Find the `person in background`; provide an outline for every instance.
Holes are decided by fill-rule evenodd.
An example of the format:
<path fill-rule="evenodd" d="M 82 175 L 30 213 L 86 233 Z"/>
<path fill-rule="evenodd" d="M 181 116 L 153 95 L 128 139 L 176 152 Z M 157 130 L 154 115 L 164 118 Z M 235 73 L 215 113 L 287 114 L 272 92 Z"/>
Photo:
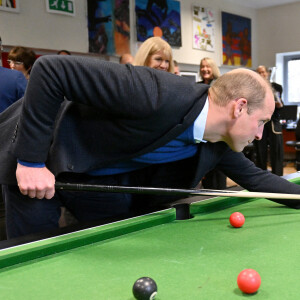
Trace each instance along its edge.
<path fill-rule="evenodd" d="M 22 73 L 18 71 L 5 68 L 1 66 L 2 52 L 2 41 L 0 36 L 0 112 L 3 112 L 4 110 L 23 96 L 27 85 L 27 81 Z"/>
<path fill-rule="evenodd" d="M 214 82 L 213 81 L 217 79 L 221 75 L 219 69 L 216 64 L 211 58 L 207 57 L 204 58 L 200 60 L 200 68 L 199 73 L 202 80 L 198 83 L 202 83 L 210 85 Z"/>
<path fill-rule="evenodd" d="M 175 59 L 174 62 L 174 74 L 181 76 L 180 75 L 180 69 L 177 61 Z"/>
<path fill-rule="evenodd" d="M 132 55 L 129 53 L 124 53 L 124 54 L 120 56 L 119 61 L 120 64 L 128 64 L 126 63 L 132 64 L 134 59 Z"/>
<path fill-rule="evenodd" d="M 254 144 L 256 151 L 256 162 L 257 166 L 265 170 L 267 169 L 268 158 L 268 154 L 270 154 L 270 160 L 272 171 L 275 175 L 282 176 L 283 174 L 283 170 L 284 150 L 283 141 L 282 126 L 280 122 L 280 109 L 283 107 L 282 94 L 283 91 L 282 86 L 272 81 L 271 85 L 273 89 L 274 98 L 275 104 L 275 110 L 272 116 L 271 120 L 265 127 L 261 141 L 255 141 Z M 269 81 L 269 73 L 265 65 L 261 65 L 256 68 L 257 73 L 267 81 Z"/>
<path fill-rule="evenodd" d="M 208 57 L 204 57 L 200 62 L 200 68 L 199 73 L 202 80 L 203 81 L 197 82 L 200 84 L 205 84 L 210 85 L 221 75 L 219 69 L 216 64 L 212 59 Z M 226 189 L 227 186 L 226 181 L 226 177 L 223 172 L 217 169 L 214 169 L 205 175 L 201 182 L 203 187 L 207 189 Z"/>
<path fill-rule="evenodd" d="M 57 55 L 72 55 L 70 54 L 72 53 L 67 50 L 61 50 L 57 52 Z"/>
<path fill-rule="evenodd" d="M 135 56 L 133 65 L 138 66 L 148 66 L 148 67 L 173 73 L 174 73 L 174 64 L 172 50 L 170 45 L 160 37 L 151 37 L 144 41 L 141 45 Z"/>
<path fill-rule="evenodd" d="M 8 54 L 8 60 L 7 60 L 11 69 L 14 69 L 22 72 L 27 80 L 29 79 L 30 73 L 33 65 L 36 59 L 36 55 L 34 51 L 27 48 L 26 47 L 16 46 L 11 49 Z"/>

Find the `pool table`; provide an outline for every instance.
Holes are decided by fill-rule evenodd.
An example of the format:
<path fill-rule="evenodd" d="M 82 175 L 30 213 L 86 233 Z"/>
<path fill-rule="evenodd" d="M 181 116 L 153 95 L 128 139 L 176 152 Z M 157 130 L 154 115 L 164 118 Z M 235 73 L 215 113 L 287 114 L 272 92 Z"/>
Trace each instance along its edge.
<path fill-rule="evenodd" d="M 231 197 L 217 197 L 190 204 L 191 219 L 176 220 L 176 209 L 172 208 L 141 216 L 83 230 L 1 250 L 0 255 L 0 299 L 74 299 L 133 300 L 132 287 L 137 278 L 148 276 L 156 281 L 158 288 L 157 300 L 193 299 L 226 300 L 240 299 L 248 296 L 239 290 L 236 282 L 239 272 L 247 268 L 255 269 L 260 274 L 262 281 L 261 286 L 257 293 L 251 295 L 252 299 L 299 299 L 300 234 L 300 210 L 291 209 L 265 199 L 251 199 Z M 233 228 L 229 223 L 229 216 L 236 211 L 242 212 L 247 220 L 242 228 Z M 292 181 L 300 184 L 300 178 L 294 177 Z"/>

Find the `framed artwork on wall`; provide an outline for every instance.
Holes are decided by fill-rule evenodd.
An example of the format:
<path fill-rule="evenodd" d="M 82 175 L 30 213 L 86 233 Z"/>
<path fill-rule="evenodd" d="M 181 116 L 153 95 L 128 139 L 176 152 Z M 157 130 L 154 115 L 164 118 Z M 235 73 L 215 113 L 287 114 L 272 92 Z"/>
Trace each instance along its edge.
<path fill-rule="evenodd" d="M 20 11 L 19 0 L 0 0 L 0 10 L 12 12 L 19 13 Z"/>
<path fill-rule="evenodd" d="M 129 0 L 88 0 L 88 24 L 89 46 L 89 52 L 110 55 L 121 55 L 125 53 L 130 53 L 130 34 L 129 11 Z"/>
<path fill-rule="evenodd" d="M 137 41 L 143 42 L 148 38 L 153 36 L 157 36 L 161 37 L 168 42 L 171 46 L 176 47 L 182 46 L 181 35 L 180 3 L 181 2 L 172 0 L 159 1 L 151 0 L 136 0 L 135 3 L 136 20 L 137 36 Z"/>
<path fill-rule="evenodd" d="M 215 52 L 215 14 L 213 10 L 209 8 L 207 8 L 196 6 L 192 6 L 193 20 L 193 48 L 208 51 Z"/>
<path fill-rule="evenodd" d="M 237 15 L 232 14 L 224 12 L 222 12 L 222 35 L 223 61 L 223 65 L 238 66 L 252 67 L 251 46 L 251 19 Z"/>

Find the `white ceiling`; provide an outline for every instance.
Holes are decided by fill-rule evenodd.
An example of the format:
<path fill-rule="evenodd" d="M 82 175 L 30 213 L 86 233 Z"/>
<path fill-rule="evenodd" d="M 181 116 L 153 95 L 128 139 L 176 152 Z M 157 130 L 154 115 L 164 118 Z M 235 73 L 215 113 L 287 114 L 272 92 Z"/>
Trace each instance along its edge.
<path fill-rule="evenodd" d="M 256 9 L 266 8 L 269 7 L 281 5 L 293 3 L 300 2 L 300 0 L 230 0 L 231 2 L 235 4 L 244 6 Z"/>

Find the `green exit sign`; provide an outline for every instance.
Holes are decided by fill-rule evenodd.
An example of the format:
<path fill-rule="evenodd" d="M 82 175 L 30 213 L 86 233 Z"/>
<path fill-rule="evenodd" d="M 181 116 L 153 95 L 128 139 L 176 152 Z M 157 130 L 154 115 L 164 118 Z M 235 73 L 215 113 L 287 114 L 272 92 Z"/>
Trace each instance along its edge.
<path fill-rule="evenodd" d="M 75 16 L 75 11 L 74 0 L 46 0 L 46 2 L 47 12 L 54 13 L 63 14 L 68 15 Z"/>

